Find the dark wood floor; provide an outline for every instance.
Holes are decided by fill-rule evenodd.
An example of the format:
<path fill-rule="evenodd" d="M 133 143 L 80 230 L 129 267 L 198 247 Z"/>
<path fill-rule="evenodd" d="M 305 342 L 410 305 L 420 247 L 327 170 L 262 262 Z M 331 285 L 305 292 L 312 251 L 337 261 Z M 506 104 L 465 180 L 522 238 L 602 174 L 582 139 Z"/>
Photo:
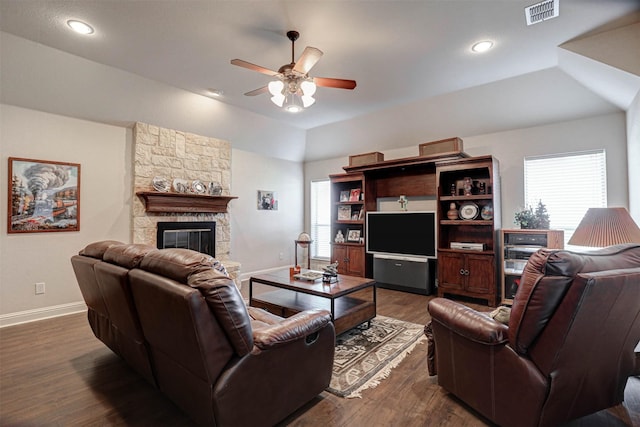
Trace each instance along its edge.
<path fill-rule="evenodd" d="M 67 316 L 0 329 L 0 426 L 120 426 L 193 426 L 192 422 L 159 392 L 148 384 L 92 335 L 84 313 Z M 283 422 L 283 426 L 484 426 L 490 424 L 438 386 L 434 379 L 428 376 L 426 366 L 426 344 L 420 344 L 377 388 L 364 391 L 361 399 L 344 399 L 325 392 Z M 625 404 L 573 422 L 571 426 L 640 426 L 640 378 L 631 378 L 627 386 Z M 429 320 L 426 308 L 428 297 L 381 289 L 378 295 L 378 314 L 422 324 Z M 251 410 L 251 402 L 247 402 L 247 410 Z"/>

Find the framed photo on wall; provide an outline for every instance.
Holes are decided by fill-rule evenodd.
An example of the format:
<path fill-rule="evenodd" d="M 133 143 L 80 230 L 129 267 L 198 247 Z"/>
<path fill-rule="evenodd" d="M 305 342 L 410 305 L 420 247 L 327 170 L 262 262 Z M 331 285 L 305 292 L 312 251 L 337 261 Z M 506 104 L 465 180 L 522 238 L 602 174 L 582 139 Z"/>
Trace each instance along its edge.
<path fill-rule="evenodd" d="M 276 192 L 272 191 L 258 190 L 257 199 L 257 206 L 258 210 L 278 210 L 278 202 Z"/>
<path fill-rule="evenodd" d="M 80 164 L 52 161 L 10 157 L 8 168 L 9 177 L 8 182 L 8 233 L 58 232 L 65 231 L 80 231 Z"/>

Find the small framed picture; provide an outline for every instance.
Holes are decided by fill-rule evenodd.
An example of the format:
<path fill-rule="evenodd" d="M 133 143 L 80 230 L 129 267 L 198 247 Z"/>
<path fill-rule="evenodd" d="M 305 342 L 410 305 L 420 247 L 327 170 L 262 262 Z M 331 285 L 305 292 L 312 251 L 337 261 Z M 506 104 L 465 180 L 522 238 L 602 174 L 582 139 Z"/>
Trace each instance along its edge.
<path fill-rule="evenodd" d="M 359 201 L 360 199 L 360 197 L 361 189 L 357 188 L 359 189 L 352 189 L 350 193 L 350 196 L 349 201 Z"/>
<path fill-rule="evenodd" d="M 347 241 L 349 242 L 353 242 L 357 243 L 361 241 L 360 240 L 361 230 L 357 229 L 349 229 L 347 235 Z"/>
<path fill-rule="evenodd" d="M 278 202 L 276 192 L 272 191 L 258 190 L 257 195 L 257 210 L 278 210 Z"/>
<path fill-rule="evenodd" d="M 350 220 L 351 216 L 351 209 L 349 205 L 345 205 L 347 206 L 338 206 L 338 215 L 337 219 L 340 220 Z"/>
<path fill-rule="evenodd" d="M 340 192 L 340 202 L 345 202 L 349 201 L 350 194 L 349 190 L 345 190 Z"/>

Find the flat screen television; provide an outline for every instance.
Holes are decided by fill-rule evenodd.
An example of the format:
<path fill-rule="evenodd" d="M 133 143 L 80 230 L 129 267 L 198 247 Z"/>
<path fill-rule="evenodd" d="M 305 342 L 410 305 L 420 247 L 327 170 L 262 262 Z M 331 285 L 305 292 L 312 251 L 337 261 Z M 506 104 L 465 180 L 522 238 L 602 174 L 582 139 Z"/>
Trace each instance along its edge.
<path fill-rule="evenodd" d="M 436 213 L 431 211 L 386 212 L 382 211 L 372 211 L 366 213 L 366 249 L 368 253 L 415 256 L 429 258 L 436 258 Z"/>

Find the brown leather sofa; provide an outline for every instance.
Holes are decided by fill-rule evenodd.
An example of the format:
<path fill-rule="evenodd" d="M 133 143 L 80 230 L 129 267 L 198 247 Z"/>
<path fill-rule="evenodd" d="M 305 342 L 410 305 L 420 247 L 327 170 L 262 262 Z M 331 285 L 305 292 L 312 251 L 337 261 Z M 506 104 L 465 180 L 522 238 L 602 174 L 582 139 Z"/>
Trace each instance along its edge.
<path fill-rule="evenodd" d="M 640 338 L 640 245 L 631 244 L 611 247 L 586 254 L 573 253 L 565 250 L 540 250 L 529 259 L 521 279 L 521 284 L 515 296 L 508 325 L 496 322 L 486 313 L 481 313 L 456 302 L 440 298 L 430 300 L 428 307 L 435 346 L 438 383 L 491 421 L 502 426 L 557 426 L 582 416 L 622 403 L 628 377 L 634 373 L 635 365 L 634 349 Z"/>
<path fill-rule="evenodd" d="M 335 333 L 329 312 L 322 310 L 309 310 L 285 319 L 246 305 L 232 280 L 214 267 L 217 262 L 210 256 L 184 249 L 157 249 L 144 245 L 106 241 L 90 244 L 71 260 L 79 285 L 88 307 L 88 320 L 95 335 L 200 424 L 219 426 L 269 426 L 277 423 L 324 390 L 329 384 L 333 364 Z"/>

